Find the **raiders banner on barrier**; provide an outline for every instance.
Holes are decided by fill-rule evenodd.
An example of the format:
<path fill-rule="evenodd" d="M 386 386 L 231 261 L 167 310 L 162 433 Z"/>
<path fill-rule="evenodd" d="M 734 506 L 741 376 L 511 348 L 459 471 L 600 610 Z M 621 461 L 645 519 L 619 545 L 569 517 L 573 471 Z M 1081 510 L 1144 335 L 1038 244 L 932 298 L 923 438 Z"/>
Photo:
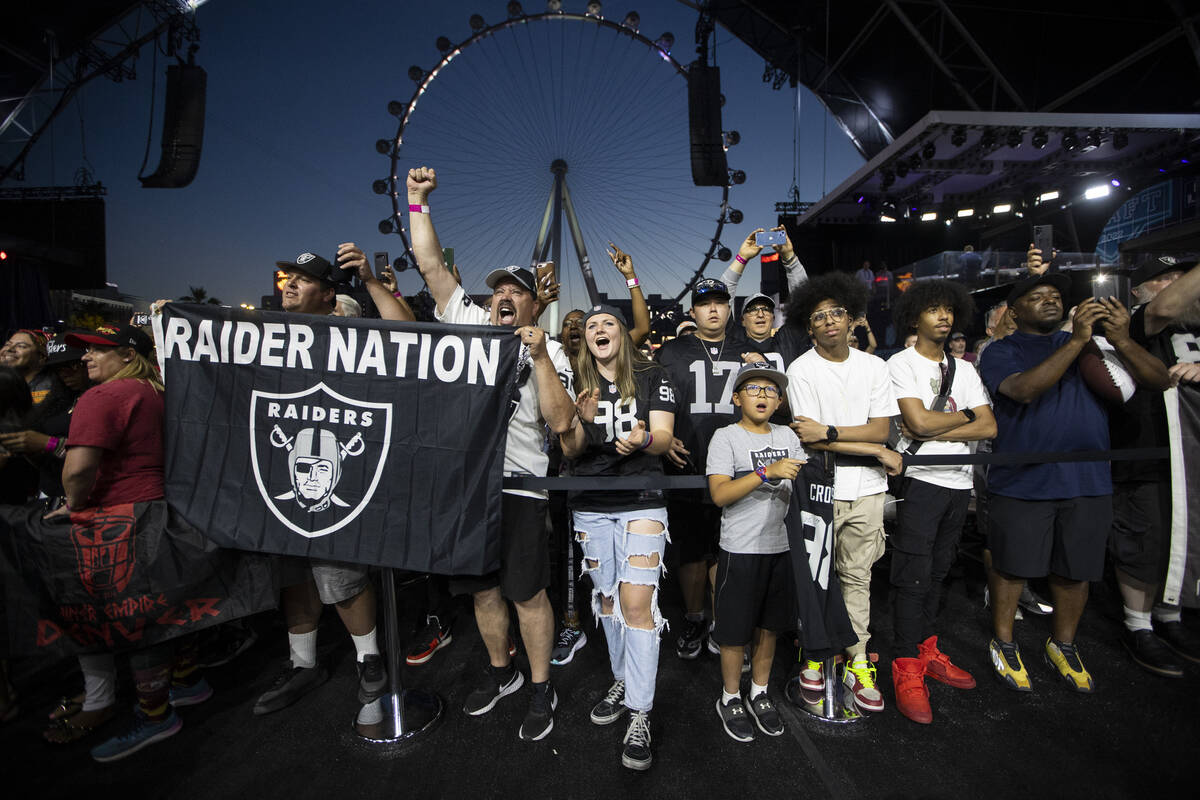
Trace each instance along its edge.
<path fill-rule="evenodd" d="M 0 553 L 11 653 L 25 655 L 63 655 L 82 652 L 111 652 L 144 647 L 274 607 L 277 593 L 269 557 L 219 549 L 174 514 L 163 501 L 93 508 L 45 521 L 43 505 L 0 506 Z"/>
<path fill-rule="evenodd" d="M 847 612 L 834 566 L 833 517 L 833 455 L 822 451 L 809 451 L 809 458 L 794 481 L 791 503 L 786 519 L 786 523 L 797 599 L 798 628 L 802 647 L 809 653 L 807 657 L 819 660 L 856 642 L 857 638 Z"/>
<path fill-rule="evenodd" d="M 170 304 L 165 307 L 159 344 L 166 386 L 166 494 L 171 506 L 221 546 L 447 574 L 481 574 L 499 567 L 499 520 L 505 438 L 520 345 L 511 329 L 406 323 Z"/>
<path fill-rule="evenodd" d="M 1200 497 L 1195 490 L 1200 474 L 1200 409 L 1200 385 L 1181 383 L 1178 387 L 1169 389 L 1163 394 L 1167 415 L 1171 468 L 1172 508 L 1168 568 L 1163 593 L 1165 602 L 1195 608 L 1200 607 Z M 1179 341 L 1175 342 L 1178 356 L 1181 363 L 1200 361 L 1200 348 L 1195 337 L 1188 334 L 1177 334 L 1177 340 L 1190 335 L 1191 351 L 1180 353 Z"/>

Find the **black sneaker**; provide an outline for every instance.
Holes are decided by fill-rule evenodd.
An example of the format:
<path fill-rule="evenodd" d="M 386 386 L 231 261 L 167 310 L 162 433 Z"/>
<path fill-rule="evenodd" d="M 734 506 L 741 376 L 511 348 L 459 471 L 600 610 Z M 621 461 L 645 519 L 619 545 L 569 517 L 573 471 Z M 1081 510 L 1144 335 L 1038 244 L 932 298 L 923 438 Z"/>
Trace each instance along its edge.
<path fill-rule="evenodd" d="M 414 635 L 406 655 L 406 663 L 411 666 L 421 665 L 429 661 L 436 652 L 450 644 L 452 640 L 450 628 L 441 626 L 440 621 L 436 615 L 429 615 L 426 619 L 426 624 Z"/>
<path fill-rule="evenodd" d="M 297 668 L 289 660 L 274 681 L 271 687 L 259 697 L 253 709 L 254 715 L 265 715 L 281 710 L 294 703 L 307 693 L 318 687 L 328 680 L 328 675 L 325 669 L 320 663 L 310 668 Z"/>
<path fill-rule="evenodd" d="M 553 649 L 550 661 L 552 665 L 560 666 L 568 664 L 573 658 L 574 654 L 586 645 L 587 637 L 584 631 L 576 627 L 567 626 L 560 631 Z"/>
<path fill-rule="evenodd" d="M 597 725 L 608 725 L 619 719 L 626 712 L 626 707 L 623 702 L 625 694 L 625 680 L 616 680 L 610 687 L 604 698 L 599 701 L 593 708 L 590 714 L 591 721 Z"/>
<path fill-rule="evenodd" d="M 477 716 L 488 713 L 502 697 L 509 695 L 520 689 L 524 682 L 523 674 L 511 664 L 505 668 L 498 668 L 489 664 L 485 669 L 479 681 L 464 702 L 464 710 L 468 715 Z"/>
<path fill-rule="evenodd" d="M 370 654 L 364 656 L 363 660 L 357 663 L 357 667 L 359 676 L 358 701 L 363 704 L 370 703 L 384 694 L 387 686 L 387 674 L 382 657 L 378 654 Z"/>
<path fill-rule="evenodd" d="M 677 656 L 682 659 L 693 660 L 699 657 L 708 631 L 706 622 L 702 619 L 697 621 L 687 620 L 683 631 L 677 641 Z"/>
<path fill-rule="evenodd" d="M 539 741 L 549 734 L 554 726 L 553 713 L 557 706 L 557 697 L 553 688 L 548 681 L 540 685 L 534 683 L 529 708 L 519 730 L 520 738 L 529 741 Z"/>
<path fill-rule="evenodd" d="M 716 709 L 726 733 L 735 740 L 741 742 L 753 741 L 754 736 L 753 725 L 747 715 L 746 710 L 740 697 L 735 698 L 724 704 L 719 696 L 716 703 Z"/>
<path fill-rule="evenodd" d="M 1180 621 L 1176 620 L 1167 622 L 1154 620 L 1153 625 L 1158 638 L 1173 650 L 1180 656 L 1195 663 L 1200 663 L 1200 642 Z"/>
<path fill-rule="evenodd" d="M 784 732 L 785 728 L 781 717 L 766 693 L 764 692 L 748 703 L 746 709 L 761 732 L 769 736 L 779 736 Z"/>
<path fill-rule="evenodd" d="M 1135 662 L 1145 669 L 1155 674 L 1166 677 L 1183 677 L 1183 668 L 1175 654 L 1153 631 L 1145 629 L 1134 631 L 1122 626 L 1121 633 L 1121 641 Z"/>
<path fill-rule="evenodd" d="M 1036 593 L 1026 583 L 1019 598 L 1018 607 L 1029 613 L 1039 616 L 1046 616 L 1053 613 L 1054 606 Z"/>
<path fill-rule="evenodd" d="M 651 740 L 648 712 L 642 711 L 632 711 L 630 722 L 623 740 L 622 765 L 628 768 L 641 771 L 649 769 L 652 761 Z"/>
<path fill-rule="evenodd" d="M 217 627 L 215 634 L 202 646 L 196 665 L 206 668 L 213 668 L 225 665 L 243 653 L 256 643 L 259 634 L 251 627 L 239 625 L 237 621 Z"/>
<path fill-rule="evenodd" d="M 709 625 L 705 641 L 706 647 L 709 652 L 714 655 L 720 655 L 720 646 L 713 637 L 713 633 L 715 629 L 715 621 L 709 623 Z"/>

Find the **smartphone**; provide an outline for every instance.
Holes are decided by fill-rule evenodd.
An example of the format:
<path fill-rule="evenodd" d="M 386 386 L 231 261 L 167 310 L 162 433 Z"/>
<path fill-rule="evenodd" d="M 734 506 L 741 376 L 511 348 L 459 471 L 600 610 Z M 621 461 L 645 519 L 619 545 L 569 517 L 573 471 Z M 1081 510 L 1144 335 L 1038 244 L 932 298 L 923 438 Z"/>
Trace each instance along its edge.
<path fill-rule="evenodd" d="M 1126 309 L 1130 308 L 1130 281 L 1127 276 L 1108 273 L 1099 273 L 1093 279 L 1093 288 L 1092 295 L 1093 299 L 1098 300 L 1114 296 Z"/>
<path fill-rule="evenodd" d="M 454 255 L 454 248 L 449 247 L 447 248 L 443 248 L 443 252 L 444 262 L 447 270 L 453 273 L 455 264 Z"/>
<path fill-rule="evenodd" d="M 1050 262 L 1053 251 L 1053 225 L 1040 225 L 1034 227 L 1034 247 L 1040 250 L 1043 262 Z"/>
<path fill-rule="evenodd" d="M 769 246 L 781 246 L 785 244 L 786 240 L 786 235 L 784 231 L 769 230 L 762 232 L 756 234 L 755 240 L 757 245 L 761 247 Z"/>
<path fill-rule="evenodd" d="M 375 252 L 373 256 L 375 272 L 378 278 L 382 279 L 389 267 L 389 256 L 387 252 Z"/>
<path fill-rule="evenodd" d="M 151 315 L 147 313 L 135 313 L 130 320 L 130 324 L 134 326 L 140 327 L 151 326 Z"/>

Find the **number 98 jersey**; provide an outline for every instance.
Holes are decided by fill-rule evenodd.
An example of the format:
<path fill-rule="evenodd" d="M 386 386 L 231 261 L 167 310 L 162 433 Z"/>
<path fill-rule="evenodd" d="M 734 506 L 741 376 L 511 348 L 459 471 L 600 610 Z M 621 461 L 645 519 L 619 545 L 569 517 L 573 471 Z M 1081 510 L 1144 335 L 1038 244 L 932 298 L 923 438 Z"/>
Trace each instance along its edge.
<path fill-rule="evenodd" d="M 629 476 L 662 474 L 661 457 L 638 450 L 622 457 L 616 450 L 615 441 L 630 435 L 640 420 L 645 426 L 647 433 L 651 432 L 649 417 L 651 411 L 676 412 L 676 398 L 667 371 L 657 364 L 649 364 L 633 371 L 638 394 L 626 404 L 622 404 L 619 388 L 615 384 L 606 382 L 601 385 L 597 411 L 593 423 L 587 423 L 588 449 L 574 461 L 572 473 L 576 476 Z M 663 491 L 659 489 L 596 492 L 570 491 L 568 499 L 572 509 L 592 511 L 627 510 L 661 507 L 665 504 Z"/>

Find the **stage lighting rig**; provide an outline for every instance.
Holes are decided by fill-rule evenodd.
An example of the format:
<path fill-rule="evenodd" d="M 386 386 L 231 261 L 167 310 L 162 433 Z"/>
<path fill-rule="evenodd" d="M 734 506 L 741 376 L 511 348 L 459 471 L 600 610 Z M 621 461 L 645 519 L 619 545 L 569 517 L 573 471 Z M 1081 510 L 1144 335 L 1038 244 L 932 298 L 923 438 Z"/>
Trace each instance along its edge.
<path fill-rule="evenodd" d="M 1034 148 L 1039 149 L 1043 149 L 1048 143 L 1048 135 L 1045 129 L 1036 129 L 1031 136 L 1031 143 Z"/>

